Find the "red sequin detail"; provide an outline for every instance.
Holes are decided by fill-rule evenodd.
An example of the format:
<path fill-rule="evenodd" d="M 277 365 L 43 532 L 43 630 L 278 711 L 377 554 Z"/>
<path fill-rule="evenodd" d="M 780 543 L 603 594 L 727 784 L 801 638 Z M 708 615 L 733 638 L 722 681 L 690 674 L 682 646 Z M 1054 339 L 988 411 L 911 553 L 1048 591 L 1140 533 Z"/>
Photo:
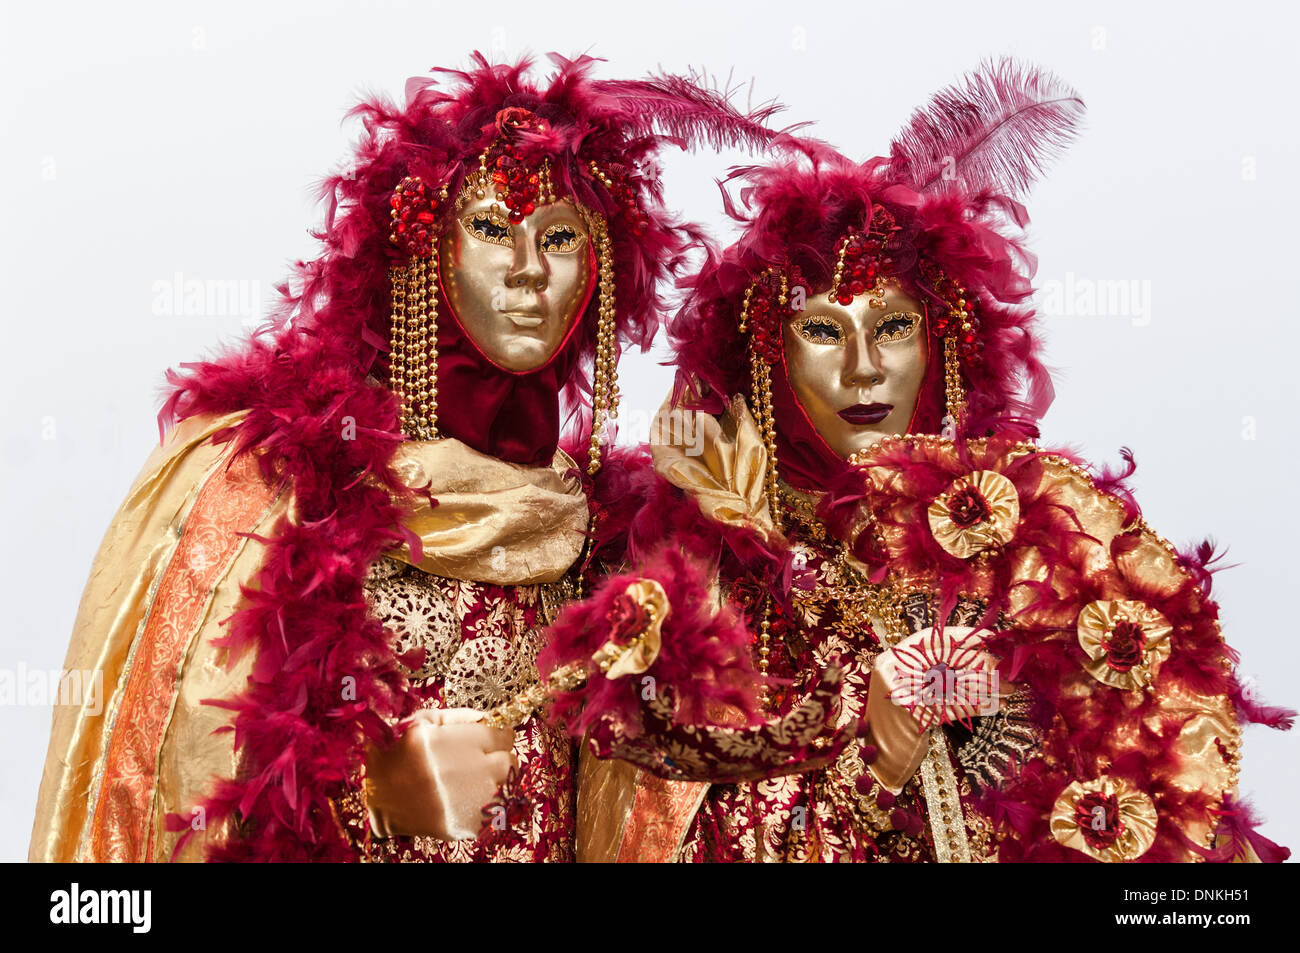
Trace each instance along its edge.
<path fill-rule="evenodd" d="M 390 240 L 413 257 L 426 257 L 431 254 L 435 223 L 437 218 L 431 190 L 419 177 L 407 176 L 390 198 L 392 226 Z"/>
<path fill-rule="evenodd" d="M 635 171 L 626 169 L 621 166 L 611 166 L 602 169 L 603 174 L 609 179 L 609 183 L 603 183 L 619 208 L 620 216 L 635 236 L 642 236 L 649 227 L 650 218 L 641 208 L 637 200 L 637 194 L 634 185 L 638 178 Z"/>
<path fill-rule="evenodd" d="M 830 290 L 830 296 L 841 305 L 849 306 L 856 296 L 874 290 L 877 276 L 890 272 L 894 262 L 889 253 L 894 249 L 900 228 L 891 212 L 881 206 L 875 205 L 865 234 L 851 231 L 844 241 L 842 268 L 839 282 Z"/>
<path fill-rule="evenodd" d="M 795 313 L 793 305 L 795 288 L 802 288 L 805 298 L 810 291 L 802 276 L 800 269 L 796 266 L 791 268 L 785 284 L 787 299 L 783 305 L 780 300 L 782 282 L 778 275 L 766 275 L 757 282 L 750 297 L 748 312 L 749 327 L 754 348 L 762 360 L 770 366 L 780 362 L 783 349 L 784 322 Z"/>

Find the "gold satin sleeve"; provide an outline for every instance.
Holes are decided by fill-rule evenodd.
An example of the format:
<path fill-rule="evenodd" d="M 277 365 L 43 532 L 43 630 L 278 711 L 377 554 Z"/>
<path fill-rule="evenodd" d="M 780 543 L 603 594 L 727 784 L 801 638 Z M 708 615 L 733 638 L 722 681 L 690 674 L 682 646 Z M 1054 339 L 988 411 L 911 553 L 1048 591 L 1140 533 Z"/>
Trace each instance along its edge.
<path fill-rule="evenodd" d="M 229 445 L 213 445 L 210 436 L 240 419 L 243 413 L 199 417 L 184 420 L 151 455 L 115 516 L 98 551 L 80 603 L 64 670 L 102 673 L 103 692 L 79 705 L 56 705 L 29 853 L 31 862 L 167 860 L 177 835 L 165 832 L 165 814 L 187 811 L 213 774 L 233 771 L 231 733 L 211 734 L 224 720 L 225 710 L 199 704 L 202 699 L 227 695 L 243 681 L 243 670 L 226 671 L 221 654 L 211 643 L 238 604 L 240 583 L 251 583 L 261 565 L 263 545 L 236 534 L 265 532 L 289 509 L 289 498 L 264 484 L 250 455 L 226 467 Z"/>

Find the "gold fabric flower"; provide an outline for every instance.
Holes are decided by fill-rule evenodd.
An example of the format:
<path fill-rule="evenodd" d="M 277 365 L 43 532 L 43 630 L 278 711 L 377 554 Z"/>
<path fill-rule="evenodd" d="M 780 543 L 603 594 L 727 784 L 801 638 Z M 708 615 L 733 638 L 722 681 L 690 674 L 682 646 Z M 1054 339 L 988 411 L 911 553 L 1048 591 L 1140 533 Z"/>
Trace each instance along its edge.
<path fill-rule="evenodd" d="M 1108 685 L 1127 690 L 1138 690 L 1149 687 L 1157 670 L 1170 653 L 1169 638 L 1173 628 L 1163 615 L 1140 601 L 1126 600 L 1102 600 L 1089 603 L 1080 612 L 1077 625 L 1078 641 L 1089 657 L 1083 666 L 1095 678 Z"/>
<path fill-rule="evenodd" d="M 670 606 L 665 590 L 656 580 L 643 579 L 629 585 L 617 598 L 607 617 L 611 627 L 610 639 L 592 656 L 608 679 L 643 673 L 655 662 L 660 650 L 662 625 L 670 610 Z"/>
<path fill-rule="evenodd" d="M 1020 519 L 1019 497 L 1014 485 L 1008 478 L 994 471 L 980 470 L 958 479 L 929 506 L 928 515 L 931 530 L 936 540 L 945 551 L 964 560 L 988 549 L 1007 544 L 1014 536 Z"/>
<path fill-rule="evenodd" d="M 1055 803 L 1050 822 L 1051 835 L 1060 843 L 1103 862 L 1123 862 L 1135 860 L 1147 851 L 1154 842 L 1158 816 L 1151 798 L 1122 780 L 1103 777 L 1089 782 L 1075 781 L 1065 788 Z"/>

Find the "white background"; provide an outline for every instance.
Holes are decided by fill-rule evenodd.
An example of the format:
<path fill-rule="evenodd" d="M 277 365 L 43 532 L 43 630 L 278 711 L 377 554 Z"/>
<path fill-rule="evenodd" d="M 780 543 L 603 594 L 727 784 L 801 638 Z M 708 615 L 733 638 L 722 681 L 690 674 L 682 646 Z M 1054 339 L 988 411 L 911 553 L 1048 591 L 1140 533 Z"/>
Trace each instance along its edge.
<path fill-rule="evenodd" d="M 696 67 L 755 81 L 755 99 L 781 98 L 789 121 L 816 120 L 815 132 L 858 159 L 880 153 L 911 110 L 985 56 L 1009 53 L 1048 67 L 1075 85 L 1090 107 L 1083 136 L 1028 200 L 1042 282 L 1135 281 L 1150 290 L 1150 313 L 1045 316 L 1049 363 L 1059 370 L 1057 402 L 1045 422 L 1045 439 L 1111 462 L 1122 445 L 1136 450 L 1138 496 L 1152 525 L 1180 545 L 1214 533 L 1239 566 L 1215 579 L 1225 631 L 1263 698 L 1296 706 L 1295 544 L 1300 528 L 1295 416 L 1297 156 L 1295 14 L 1245 2 L 1139 8 L 1135 3 L 1087 3 L 1068 13 L 1055 4 L 685 3 L 374 3 L 55 3 L 0 6 L 0 306 L 2 310 L 0 458 L 0 669 L 59 669 L 90 562 L 110 518 L 157 437 L 155 418 L 164 368 L 206 354 L 256 320 L 290 260 L 315 254 L 306 229 L 320 219 L 310 197 L 316 176 L 342 165 L 355 130 L 339 120 L 363 89 L 401 95 L 404 79 L 436 65 L 463 66 L 472 48 L 509 58 L 526 51 L 588 52 L 606 59 L 606 77 Z M 48 706 L 0 706 L 0 861 L 25 857 L 48 730 Z M 1296 734 L 1248 729 L 1242 786 L 1267 818 L 1265 834 L 1298 847 Z M 666 159 L 669 202 L 726 237 L 713 179 L 742 156 L 707 155 Z M 255 301 L 248 315 L 165 314 L 154 288 L 181 280 L 239 280 Z M 654 356 L 629 355 L 621 365 L 626 405 L 644 415 L 658 406 L 671 378 Z"/>

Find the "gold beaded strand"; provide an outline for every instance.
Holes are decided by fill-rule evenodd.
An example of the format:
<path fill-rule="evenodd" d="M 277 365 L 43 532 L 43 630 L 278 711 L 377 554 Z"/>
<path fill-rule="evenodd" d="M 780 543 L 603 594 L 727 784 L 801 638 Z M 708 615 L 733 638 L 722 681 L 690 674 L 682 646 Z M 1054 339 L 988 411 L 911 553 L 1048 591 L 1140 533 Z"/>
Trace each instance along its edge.
<path fill-rule="evenodd" d="M 594 476 L 601 466 L 601 449 L 606 431 L 618 414 L 619 394 L 617 375 L 618 354 L 615 285 L 612 245 L 605 220 L 602 216 L 592 215 L 589 222 L 589 228 L 598 257 L 598 314 L 596 348 L 593 371 L 592 428 L 588 453 L 588 474 Z"/>
<path fill-rule="evenodd" d="M 944 423 L 946 428 L 950 427 L 954 437 L 959 428 L 966 411 L 965 393 L 961 378 L 961 373 L 957 341 L 955 335 L 949 334 L 944 339 L 945 393 L 946 417 Z"/>
<path fill-rule="evenodd" d="M 436 248 L 427 256 L 414 257 L 406 267 L 390 269 L 391 300 L 389 387 L 399 399 L 401 430 L 416 440 L 432 440 L 437 438 L 437 327 L 438 309 L 436 275 L 438 260 Z"/>
<path fill-rule="evenodd" d="M 389 369 L 389 389 L 399 400 L 399 419 L 404 431 L 407 420 L 407 410 L 403 396 L 406 391 L 406 327 L 407 323 L 406 306 L 407 268 L 392 268 L 389 273 L 390 279 L 391 297 Z"/>
<path fill-rule="evenodd" d="M 762 435 L 767 456 L 765 479 L 770 515 L 777 532 L 783 531 L 784 520 L 779 494 L 775 415 L 773 406 L 771 368 L 757 350 L 751 332 L 748 345 L 751 383 L 751 401 L 756 424 Z M 768 675 L 772 650 L 772 597 L 768 592 L 764 597 L 759 619 L 758 652 L 757 666 L 760 676 L 765 679 Z M 759 286 L 774 272 L 770 269 L 765 271 L 746 289 L 738 322 L 738 330 L 743 334 L 750 331 L 750 305 Z M 788 278 L 781 272 L 778 305 L 782 314 L 788 302 Z M 764 684 L 761 695 L 762 704 L 767 707 L 771 701 L 768 689 Z M 784 333 L 778 322 L 777 333 Z"/>

